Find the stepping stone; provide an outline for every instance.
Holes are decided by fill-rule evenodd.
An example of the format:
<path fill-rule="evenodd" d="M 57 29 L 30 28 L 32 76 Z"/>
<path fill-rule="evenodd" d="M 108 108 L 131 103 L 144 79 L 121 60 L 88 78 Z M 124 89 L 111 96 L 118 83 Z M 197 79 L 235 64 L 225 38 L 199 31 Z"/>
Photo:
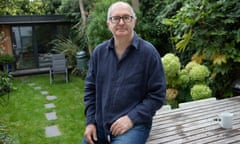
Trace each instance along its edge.
<path fill-rule="evenodd" d="M 45 113 L 45 115 L 48 121 L 49 120 L 56 120 L 57 119 L 56 112 L 52 112 L 48 113 Z"/>
<path fill-rule="evenodd" d="M 41 86 L 38 86 L 33 88 L 36 90 L 38 90 L 42 89 Z"/>
<path fill-rule="evenodd" d="M 43 95 L 47 95 L 49 93 L 46 91 L 41 91 L 42 96 Z"/>
<path fill-rule="evenodd" d="M 46 137 L 54 137 L 62 135 L 61 134 L 57 126 L 55 125 L 51 126 L 45 127 L 45 131 Z"/>
<path fill-rule="evenodd" d="M 26 80 L 22 80 L 23 83 L 28 83 L 30 81 Z"/>
<path fill-rule="evenodd" d="M 45 104 L 45 108 L 50 109 L 51 108 L 55 108 L 55 105 L 52 103 L 48 103 L 50 104 Z"/>
<path fill-rule="evenodd" d="M 34 84 L 36 83 L 30 83 L 27 85 L 32 86 L 36 85 Z"/>
<path fill-rule="evenodd" d="M 46 99 L 52 101 L 50 100 L 54 100 L 58 97 L 54 96 L 47 96 Z"/>

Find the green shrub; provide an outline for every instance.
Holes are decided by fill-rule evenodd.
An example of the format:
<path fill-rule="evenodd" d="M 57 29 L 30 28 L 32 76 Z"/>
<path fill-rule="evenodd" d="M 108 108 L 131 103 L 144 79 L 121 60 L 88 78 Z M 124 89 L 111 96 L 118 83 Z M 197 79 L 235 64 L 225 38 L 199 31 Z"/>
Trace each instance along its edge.
<path fill-rule="evenodd" d="M 168 53 L 162 57 L 162 61 L 165 72 L 166 77 L 171 78 L 176 77 L 177 75 L 180 71 L 180 69 L 181 65 L 178 57 L 171 53 Z"/>
<path fill-rule="evenodd" d="M 210 71 L 208 69 L 205 65 L 201 65 L 193 61 L 191 61 L 184 66 L 182 66 L 178 56 L 177 56 L 172 53 L 168 53 L 162 57 L 162 61 L 166 77 L 167 85 L 167 102 L 165 103 L 171 104 L 171 101 L 174 101 L 174 107 L 176 106 L 176 102 L 178 103 L 190 101 L 200 99 L 211 97 L 213 91 L 209 88 L 207 79 L 210 75 Z"/>
<path fill-rule="evenodd" d="M 13 55 L 9 54 L 1 54 L 0 57 L 0 65 L 5 64 L 11 64 L 15 61 L 15 57 Z"/>
<path fill-rule="evenodd" d="M 189 81 L 190 83 L 190 78 L 187 70 L 185 69 L 184 69 L 180 70 L 180 72 L 178 73 L 178 77 L 177 81 L 178 85 L 183 85 L 181 84 L 188 85 Z"/>
<path fill-rule="evenodd" d="M 192 81 L 198 82 L 202 82 L 206 79 L 205 78 L 209 77 L 210 72 L 209 71 L 207 67 L 203 65 L 198 65 L 194 66 L 189 72 L 189 75 Z"/>
<path fill-rule="evenodd" d="M 9 91 L 13 88 L 12 79 L 12 75 L 7 73 L 8 72 L 4 72 L 0 71 L 0 96 L 5 94 L 9 92 L 11 92 Z"/>

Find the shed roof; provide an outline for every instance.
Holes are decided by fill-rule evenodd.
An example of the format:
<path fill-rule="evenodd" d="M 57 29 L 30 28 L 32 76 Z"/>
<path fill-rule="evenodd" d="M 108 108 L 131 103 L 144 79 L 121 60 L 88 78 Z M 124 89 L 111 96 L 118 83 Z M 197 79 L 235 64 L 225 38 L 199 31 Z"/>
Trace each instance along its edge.
<path fill-rule="evenodd" d="M 71 21 L 67 20 L 66 16 L 62 15 L 22 15 L 20 16 L 0 16 L 0 24 L 31 24 L 38 23 L 36 24 L 43 23 L 64 23 L 69 22 Z"/>

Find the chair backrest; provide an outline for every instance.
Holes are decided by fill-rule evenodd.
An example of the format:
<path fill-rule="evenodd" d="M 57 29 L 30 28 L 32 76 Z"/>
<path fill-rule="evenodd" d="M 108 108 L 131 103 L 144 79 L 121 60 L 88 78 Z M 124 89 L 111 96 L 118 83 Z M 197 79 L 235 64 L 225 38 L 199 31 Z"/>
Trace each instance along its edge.
<path fill-rule="evenodd" d="M 55 72 L 64 72 L 66 69 L 67 68 L 65 56 L 64 54 L 53 54 L 52 57 L 52 71 Z"/>

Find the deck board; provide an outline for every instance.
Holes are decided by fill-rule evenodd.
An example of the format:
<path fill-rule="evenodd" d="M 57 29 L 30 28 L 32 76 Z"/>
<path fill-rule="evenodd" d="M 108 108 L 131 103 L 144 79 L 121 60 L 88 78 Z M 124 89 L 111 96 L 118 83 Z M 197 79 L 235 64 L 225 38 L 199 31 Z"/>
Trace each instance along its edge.
<path fill-rule="evenodd" d="M 205 105 L 201 103 L 201 105 L 195 104 L 191 106 L 170 110 L 166 112 L 162 111 L 157 112 L 155 116 L 154 116 L 152 129 L 148 140 L 147 144 L 183 144 L 187 143 L 191 144 L 214 143 L 239 143 L 240 139 L 240 96 L 234 97 L 226 99 L 218 100 L 210 102 L 212 103 L 207 102 Z M 221 128 L 218 121 L 216 121 L 217 115 L 224 111 L 228 111 L 234 113 L 233 122 L 233 129 L 228 130 Z"/>

